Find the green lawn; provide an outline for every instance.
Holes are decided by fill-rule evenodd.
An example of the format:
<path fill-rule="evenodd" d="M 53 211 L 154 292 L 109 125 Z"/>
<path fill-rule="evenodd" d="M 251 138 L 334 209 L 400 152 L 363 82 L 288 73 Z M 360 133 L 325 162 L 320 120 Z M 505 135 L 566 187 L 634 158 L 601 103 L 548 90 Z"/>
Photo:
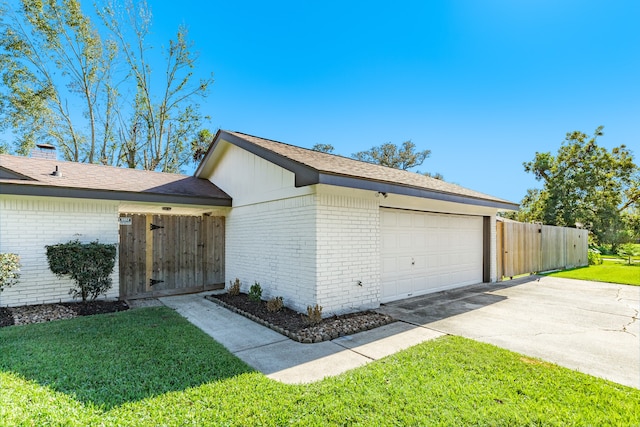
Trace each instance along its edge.
<path fill-rule="evenodd" d="M 623 262 L 609 261 L 605 261 L 600 265 L 594 265 L 551 273 L 544 274 L 548 276 L 594 281 L 635 285 L 640 285 L 640 264 L 637 263 L 630 265 Z"/>
<path fill-rule="evenodd" d="M 314 425 L 493 425 L 640 425 L 640 390 L 619 385 L 484 344 L 457 337 L 447 337 L 428 342 L 334 378 L 308 385 L 283 385 L 253 371 L 185 320 L 168 308 L 147 308 L 107 315 L 81 318 L 35 325 L 0 328 L 0 425 L 106 425 L 154 426 L 159 425 Z"/>

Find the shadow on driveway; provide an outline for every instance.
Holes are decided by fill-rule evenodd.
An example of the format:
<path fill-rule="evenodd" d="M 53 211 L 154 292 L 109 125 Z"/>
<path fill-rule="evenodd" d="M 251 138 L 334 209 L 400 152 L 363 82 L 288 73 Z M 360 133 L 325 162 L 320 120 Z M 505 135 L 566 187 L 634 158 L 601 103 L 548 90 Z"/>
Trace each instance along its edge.
<path fill-rule="evenodd" d="M 537 357 L 556 364 L 640 389 L 640 330 L 638 316 L 640 305 L 640 287 L 625 285 L 548 277 L 529 276 L 507 282 L 474 285 L 454 290 L 436 293 L 386 304 L 380 307 L 379 311 L 411 324 L 496 345 L 528 356 Z"/>
<path fill-rule="evenodd" d="M 504 301 L 509 297 L 495 292 L 526 283 L 540 281 L 538 276 L 528 276 L 505 282 L 478 284 L 410 298 L 382 305 L 378 311 L 387 314 L 402 321 L 416 325 L 426 325 L 444 319 L 462 314 Z"/>

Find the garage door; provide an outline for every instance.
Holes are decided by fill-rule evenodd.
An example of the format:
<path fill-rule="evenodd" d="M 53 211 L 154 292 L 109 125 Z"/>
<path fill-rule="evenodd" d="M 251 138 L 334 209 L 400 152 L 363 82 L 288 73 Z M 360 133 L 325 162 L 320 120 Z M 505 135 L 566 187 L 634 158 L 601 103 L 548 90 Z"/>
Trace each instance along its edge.
<path fill-rule="evenodd" d="M 418 212 L 393 209 L 381 209 L 382 302 L 386 302 L 470 284 L 483 282 L 483 218 L 479 216 L 454 215 Z"/>

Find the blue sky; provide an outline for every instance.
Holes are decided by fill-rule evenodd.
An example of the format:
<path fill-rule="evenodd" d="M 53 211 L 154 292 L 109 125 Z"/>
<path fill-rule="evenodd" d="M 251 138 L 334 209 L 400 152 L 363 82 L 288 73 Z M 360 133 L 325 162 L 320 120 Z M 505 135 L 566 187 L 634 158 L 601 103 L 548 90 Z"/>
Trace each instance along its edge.
<path fill-rule="evenodd" d="M 640 106 L 640 1 L 489 0 L 445 1 L 192 1 L 171 2 L 148 0 L 153 13 L 153 43 L 166 43 L 180 23 L 188 26 L 190 37 L 200 55 L 200 70 L 214 73 L 215 82 L 208 98 L 202 102 L 202 111 L 212 117 L 211 128 L 234 130 L 305 147 L 320 143 L 333 144 L 336 154 L 348 155 L 389 141 L 398 144 L 410 139 L 421 149 L 430 149 L 432 153 L 419 170 L 442 173 L 446 180 L 519 203 L 527 189 L 542 185 L 523 170 L 522 163 L 533 159 L 536 151 L 557 151 L 567 132 L 577 130 L 591 133 L 598 125 L 605 125 L 605 135 L 599 141 L 608 148 L 624 143 L 639 155 Z"/>

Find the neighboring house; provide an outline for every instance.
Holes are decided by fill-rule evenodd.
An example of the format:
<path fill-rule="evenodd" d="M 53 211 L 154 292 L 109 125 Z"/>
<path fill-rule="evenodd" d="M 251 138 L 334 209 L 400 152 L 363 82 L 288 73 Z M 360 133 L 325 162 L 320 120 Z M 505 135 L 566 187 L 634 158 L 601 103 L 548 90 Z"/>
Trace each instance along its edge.
<path fill-rule="evenodd" d="M 381 303 L 459 286 L 496 280 L 496 213 L 500 210 L 516 210 L 516 204 L 425 176 L 288 145 L 235 132 L 219 131 L 193 177 L 0 155 L 0 252 L 18 252 L 23 262 L 22 282 L 0 294 L 0 306 L 67 300 L 70 283 L 53 276 L 46 264 L 43 246 L 75 239 L 120 244 L 119 272 L 114 273 L 115 286 L 108 297 L 137 297 L 207 289 L 240 278 L 245 292 L 256 281 L 263 287 L 263 297 L 283 296 L 286 305 L 303 312 L 308 305 L 321 305 L 325 314 L 341 313 L 378 307 Z M 53 175 L 57 164 L 62 176 Z"/>
<path fill-rule="evenodd" d="M 151 222 L 169 212 L 174 215 L 184 215 L 188 219 L 201 217 L 204 213 L 215 215 L 231 206 L 231 197 L 206 180 L 188 176 L 46 159 L 0 155 L 0 252 L 16 252 L 21 258 L 21 277 L 18 284 L 0 293 L 0 306 L 11 306 L 57 302 L 72 300 L 68 292 L 73 285 L 71 280 L 57 278 L 48 268 L 45 246 L 77 239 L 84 242 L 118 243 L 132 226 L 119 224 L 119 216 L 126 214 L 137 225 L 139 218 Z M 133 236 L 130 246 L 136 254 L 127 257 L 120 243 L 120 259 L 112 276 L 114 286 L 106 296 L 110 298 L 120 297 L 128 288 L 120 279 L 123 273 L 136 282 L 134 288 L 142 289 L 138 294 L 144 296 L 145 289 L 149 290 L 149 278 L 143 276 L 147 271 L 145 248 L 150 241 L 142 230 L 141 236 Z M 152 257 L 149 261 L 149 274 L 160 268 Z M 142 272 L 131 272 L 129 261 L 140 264 L 132 266 Z M 187 288 L 197 288 L 192 282 Z"/>

